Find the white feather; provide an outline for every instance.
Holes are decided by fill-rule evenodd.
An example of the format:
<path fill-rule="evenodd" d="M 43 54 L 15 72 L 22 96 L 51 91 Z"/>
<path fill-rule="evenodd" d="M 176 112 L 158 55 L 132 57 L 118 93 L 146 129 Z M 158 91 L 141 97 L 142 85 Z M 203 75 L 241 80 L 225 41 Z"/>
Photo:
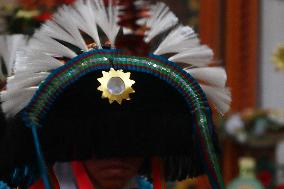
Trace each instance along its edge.
<path fill-rule="evenodd" d="M 37 38 L 45 37 L 43 38 L 55 39 L 67 42 L 75 46 L 79 46 L 76 44 L 78 44 L 69 32 L 67 31 L 59 25 L 53 20 L 49 21 L 47 21 L 44 25 L 43 23 L 42 27 L 34 34 L 39 37 Z"/>
<path fill-rule="evenodd" d="M 24 47 L 27 43 L 27 38 L 23 35 L 17 34 L 19 35 L 8 35 L 0 36 L 0 57 L 2 57 L 4 61 L 6 69 L 7 69 L 8 76 L 12 75 L 15 61 L 16 57 L 16 52 L 20 49 Z M 1 72 L 2 74 L 2 71 L 0 71 Z M 0 69 L 1 70 L 1 67 Z"/>
<path fill-rule="evenodd" d="M 224 87 L 226 83 L 227 79 L 227 76 L 225 70 L 221 67 L 202 67 L 200 68 L 186 69 L 184 70 L 190 74 L 190 75 L 196 79 L 217 87 Z"/>
<path fill-rule="evenodd" d="M 97 45 L 101 48 L 101 43 L 99 37 L 96 21 L 96 17 L 94 11 L 91 6 L 91 0 L 83 1 L 85 0 L 78 0 L 74 5 L 75 10 L 73 12 L 73 19 L 78 28 L 80 29 L 89 35 L 95 41 Z"/>
<path fill-rule="evenodd" d="M 210 101 L 213 103 L 218 111 L 223 114 L 224 113 L 228 111 L 230 107 L 231 99 L 231 94 L 229 90 L 230 89 L 225 88 L 215 87 L 203 85 L 201 85 L 201 87 Z"/>
<path fill-rule="evenodd" d="M 27 105 L 31 98 L 35 93 L 37 91 L 38 87 L 33 87 L 31 88 L 27 88 L 15 91 L 15 90 L 11 92 L 3 91 L 0 94 L 2 104 L 1 104 L 3 112 L 5 113 L 6 117 L 10 117 L 14 116 Z"/>
<path fill-rule="evenodd" d="M 1 91 L 1 101 L 3 102 L 15 99 L 16 98 L 20 97 L 24 94 L 28 94 L 32 91 L 33 91 L 38 87 L 34 87 L 30 88 L 18 89 L 9 90 Z"/>
<path fill-rule="evenodd" d="M 114 47 L 116 37 L 120 28 L 117 24 L 118 20 L 119 9 L 117 6 L 113 6 L 112 4 L 112 0 L 109 0 L 109 6 L 107 9 L 105 6 L 103 0 L 94 0 L 90 2 L 93 9 L 96 19 L 96 21 L 99 26 L 103 31 L 106 35 L 110 41 L 113 47 Z"/>
<path fill-rule="evenodd" d="M 22 74 L 26 74 L 26 76 L 31 76 L 31 74 L 41 72 L 48 72 L 58 68 L 64 64 L 60 62 L 60 61 L 46 54 L 43 54 L 43 52 L 39 50 L 29 49 L 26 51 L 21 51 L 18 53 L 17 60 L 15 66 L 15 71 L 16 75 Z"/>
<path fill-rule="evenodd" d="M 50 73 L 46 72 L 42 72 L 40 73 L 36 73 L 33 75 L 27 76 L 26 74 L 14 76 L 9 78 L 8 79 L 7 89 L 10 90 L 25 88 L 27 88 L 39 85 L 39 83 L 40 83 L 46 79 Z"/>
<path fill-rule="evenodd" d="M 174 13 L 170 11 L 169 7 L 167 7 L 164 3 L 160 2 L 155 5 L 151 7 L 151 11 L 150 12 L 151 16 L 146 22 L 146 26 L 150 28 L 150 30 L 146 32 L 145 42 L 148 42 L 156 36 L 165 31 L 171 27 L 177 24 L 178 20 L 178 19 L 174 14 Z"/>
<path fill-rule="evenodd" d="M 54 16 L 54 18 L 53 20 L 61 27 L 65 30 L 68 31 L 74 40 L 73 40 L 72 44 L 73 44 L 80 48 L 84 51 L 88 51 L 88 48 L 81 34 L 80 33 L 79 29 L 72 18 L 74 17 L 73 14 L 74 10 L 72 7 L 68 6 L 62 6 Z M 69 42 L 68 40 L 67 42 Z"/>
<path fill-rule="evenodd" d="M 169 60 L 178 63 L 184 63 L 195 66 L 200 67 L 206 66 L 210 64 L 213 57 L 213 51 L 208 47 L 204 45 L 202 45 L 182 52 L 175 55 L 169 58 Z"/>
<path fill-rule="evenodd" d="M 34 38 L 31 40 L 30 45 L 30 49 L 35 49 L 36 51 L 40 51 L 51 56 L 56 57 L 66 57 L 71 59 L 72 58 L 78 55 L 73 51 L 71 50 L 67 47 L 63 45 L 54 39 L 39 35 L 40 34 L 35 34 Z"/>
<path fill-rule="evenodd" d="M 159 46 L 153 54 L 160 55 L 168 53 L 179 53 L 195 47 L 199 45 L 200 45 L 199 39 L 193 30 L 193 29 L 187 26 L 178 26 L 178 27 L 170 32 L 165 39 L 161 42 Z"/>

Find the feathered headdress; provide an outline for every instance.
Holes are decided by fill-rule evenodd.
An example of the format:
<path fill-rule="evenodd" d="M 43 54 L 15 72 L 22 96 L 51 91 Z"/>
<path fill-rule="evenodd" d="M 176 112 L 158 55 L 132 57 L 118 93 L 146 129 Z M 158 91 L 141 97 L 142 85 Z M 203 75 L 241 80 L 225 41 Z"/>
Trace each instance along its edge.
<path fill-rule="evenodd" d="M 89 75 L 103 70 L 103 77 L 97 80 L 102 84 L 98 89 L 102 94 L 104 98 L 109 98 L 110 103 L 116 101 L 122 104 L 127 109 L 128 105 L 124 105 L 123 100 L 130 100 L 129 94 L 134 93 L 133 84 L 139 86 L 143 81 L 139 79 L 141 73 L 146 78 L 158 78 L 157 82 L 153 79 L 149 79 L 148 85 L 163 83 L 179 94 L 193 119 L 191 124 L 187 125 L 194 134 L 194 148 L 201 153 L 196 155 L 201 157 L 205 172 L 209 175 L 213 189 L 224 188 L 214 146 L 214 129 L 212 125 L 211 113 L 207 98 L 211 101 L 214 106 L 222 113 L 227 112 L 231 100 L 229 91 L 226 87 L 226 74 L 223 68 L 209 66 L 212 61 L 213 53 L 211 49 L 205 45 L 201 45 L 199 40 L 192 28 L 180 24 L 177 18 L 164 3 L 158 3 L 150 6 L 148 11 L 142 1 L 117 5 L 110 0 L 107 5 L 101 0 L 79 0 L 72 6 L 62 6 L 51 20 L 46 22 L 34 35 L 26 49 L 17 53 L 16 62 L 6 60 L 9 78 L 8 76 L 6 88 L 1 93 L 2 108 L 7 118 L 11 118 L 21 112 L 25 125 L 31 127 L 36 145 L 38 160 L 42 168 L 42 173 L 45 177 L 44 161 L 37 132 L 38 128 L 45 125 L 44 121 L 55 104 L 70 87 L 84 79 L 81 79 Z M 138 75 L 137 80 L 133 81 L 129 73 L 124 73 L 125 70 Z M 154 103 L 163 98 L 163 93 L 151 102 L 146 100 L 146 104 Z M 174 101 L 168 103 L 175 107 Z M 103 101 L 98 98 L 93 101 Z M 106 106 L 99 103 L 99 107 Z M 127 11 L 129 14 L 120 14 Z M 133 7 L 136 11 L 131 12 Z M 132 99 L 130 104 L 136 100 Z M 120 110 L 116 108 L 114 112 Z M 177 122 L 181 120 L 173 120 Z"/>
<path fill-rule="evenodd" d="M 111 5 L 107 8 L 102 1 L 77 1 L 73 7 L 64 6 L 54 15 L 53 20 L 46 22 L 39 31 L 35 33 L 34 37 L 31 41 L 28 49 L 18 56 L 16 66 L 12 60 L 5 60 L 8 69 L 11 73 L 14 68 L 14 74 L 12 78 L 9 78 L 8 85 L 13 85 L 18 91 L 7 90 L 2 93 L 3 108 L 7 116 L 13 116 L 21 110 L 31 99 L 37 88 L 35 87 L 45 79 L 49 73 L 63 65 L 64 63 L 61 59 L 69 60 L 84 52 L 88 52 L 91 48 L 87 46 L 95 42 L 97 49 L 102 49 L 102 43 L 107 43 L 115 48 L 115 40 L 118 34 L 120 27 L 117 25 L 119 8 Z M 144 20 L 140 20 L 141 24 L 145 24 L 150 30 L 146 32 L 144 39 L 146 43 L 150 43 L 152 39 L 166 31 L 167 35 L 152 53 L 156 55 L 162 55 L 173 54 L 167 59 L 185 67 L 185 71 L 192 75 L 196 79 L 202 82 L 201 86 L 210 100 L 212 100 L 218 110 L 222 113 L 228 110 L 230 102 L 229 92 L 225 87 L 226 79 L 226 74 L 223 68 L 219 67 L 207 67 L 211 62 L 213 57 L 213 53 L 211 49 L 204 45 L 200 45 L 198 37 L 190 27 L 179 24 L 177 18 L 164 3 L 158 3 L 151 7 L 150 18 Z M 17 97 L 29 100 L 19 100 L 21 104 L 14 104 L 17 109 L 13 111 L 5 106 L 6 102 L 12 102 L 5 98 L 10 93 L 21 94 Z M 82 33 L 86 34 L 92 38 L 92 43 L 86 41 Z M 103 31 L 107 38 L 100 39 L 98 29 Z M 7 51 L 15 57 L 15 51 L 8 46 Z M 30 81 L 23 84 L 18 82 L 18 80 L 24 80 L 25 76 Z M 11 43 L 6 43 L 13 47 Z M 14 97 L 12 101 L 17 101 Z"/>

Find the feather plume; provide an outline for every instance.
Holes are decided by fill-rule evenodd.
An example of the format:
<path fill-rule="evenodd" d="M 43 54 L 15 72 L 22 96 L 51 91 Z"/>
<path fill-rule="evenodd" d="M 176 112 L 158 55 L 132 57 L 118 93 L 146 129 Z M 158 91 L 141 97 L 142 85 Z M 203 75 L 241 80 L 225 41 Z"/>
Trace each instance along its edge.
<path fill-rule="evenodd" d="M 92 1 L 91 5 L 93 9 L 96 19 L 98 25 L 103 31 L 106 35 L 110 41 L 113 47 L 114 47 L 116 37 L 120 28 L 117 23 L 118 21 L 119 8 L 117 6 L 113 6 L 112 3 L 114 1 L 110 0 L 109 0 L 109 4 L 108 7 L 105 7 L 103 0 L 94 0 L 96 1 Z"/>
<path fill-rule="evenodd" d="M 13 71 L 13 69 L 16 57 L 16 52 L 20 49 L 27 44 L 27 38 L 23 35 L 17 34 L 19 35 L 6 35 L 0 36 L 0 56 L 3 60 L 7 71 L 7 74 L 8 76 L 12 75 Z M 3 80 L 4 78 L 3 72 L 2 69 L 2 65 L 0 68 L 0 78 L 1 76 Z"/>
<path fill-rule="evenodd" d="M 227 79 L 227 76 L 225 70 L 221 67 L 200 67 L 202 68 L 185 69 L 188 73 L 196 79 L 204 82 L 217 87 L 225 87 Z"/>
<path fill-rule="evenodd" d="M 32 76 L 27 76 L 26 74 L 20 75 L 19 75 L 12 77 L 8 78 L 8 80 L 7 89 L 12 90 L 18 89 L 27 88 L 38 85 L 40 83 L 47 78 L 50 73 L 46 72 L 41 72 L 43 73 L 37 73 Z"/>
<path fill-rule="evenodd" d="M 35 34 L 34 36 L 38 36 L 36 37 L 40 39 L 43 37 L 43 38 L 59 40 L 67 42 L 75 46 L 79 46 L 76 44 L 78 43 L 73 40 L 75 40 L 69 32 L 65 30 L 66 29 L 62 27 L 55 22 L 56 21 L 51 20 L 49 21 L 48 21 L 44 24 L 42 26 Z"/>
<path fill-rule="evenodd" d="M 4 91 L 1 92 L 1 97 L 3 113 L 4 111 L 6 115 L 6 117 L 10 117 L 15 115 L 22 109 L 27 105 L 30 100 L 30 98 L 29 97 L 34 95 L 38 88 L 39 87 L 33 87 L 31 88 L 27 88 L 19 90 L 14 90 L 10 92 Z"/>
<path fill-rule="evenodd" d="M 206 85 L 201 85 L 201 87 L 210 101 L 212 101 L 218 111 L 223 114 L 224 113 L 228 111 L 230 107 L 231 99 L 231 93 L 228 88 L 214 87 Z"/>
<path fill-rule="evenodd" d="M 228 111 L 230 107 L 231 99 L 231 94 L 228 88 L 224 87 L 226 86 L 227 77 L 226 73 L 224 69 L 220 67 L 195 67 L 190 69 L 186 69 L 184 70 L 188 73 L 202 84 L 200 85 L 203 90 L 208 98 L 213 104 L 216 109 L 222 114 Z"/>
<path fill-rule="evenodd" d="M 68 6 L 64 6 L 59 9 L 59 10 L 54 16 L 53 21 L 58 24 L 58 26 L 63 28 L 63 29 L 69 33 L 73 40 L 71 41 L 66 41 L 78 47 L 82 50 L 84 51 L 88 51 L 88 48 L 80 32 L 78 27 L 75 23 L 74 18 L 74 10 L 72 7 Z M 59 40 L 62 38 L 58 38 Z"/>
<path fill-rule="evenodd" d="M 209 100 L 212 101 L 215 106 L 220 113 L 224 113 L 229 109 L 231 100 L 231 95 L 229 90 L 225 87 L 227 78 L 225 70 L 219 67 L 206 67 L 211 63 L 213 56 L 213 51 L 209 47 L 205 45 L 201 45 L 199 40 L 196 34 L 193 29 L 187 26 L 179 25 L 170 31 L 164 39 L 160 43 L 158 47 L 154 52 L 154 54 L 159 55 L 174 53 L 174 55 L 169 58 L 169 60 L 178 63 L 176 64 L 183 63 L 180 65 L 184 66 L 184 64 L 189 65 L 183 69 L 187 72 L 194 78 L 202 83 L 201 86 Z M 149 20 L 147 25 L 154 27 L 154 29 L 151 28 L 145 41 L 148 42 L 153 38 L 160 33 L 165 31 L 169 28 L 173 26 L 174 24 L 169 27 L 165 28 L 162 27 L 163 23 L 169 23 L 172 18 L 161 16 L 162 19 L 169 19 L 161 21 L 157 14 L 164 15 L 168 10 L 168 8 L 161 5 L 151 10 L 155 10 L 154 14 Z M 154 32 L 157 26 L 157 32 Z M 151 30 L 153 35 L 151 37 Z M 154 21 L 150 20 L 154 18 Z"/>
<path fill-rule="evenodd" d="M 35 34 L 34 38 L 31 40 L 29 48 L 29 49 L 33 50 L 32 49 L 37 51 L 40 52 L 40 51 L 50 56 L 57 57 L 66 57 L 71 59 L 72 58 L 78 55 L 73 51 L 67 47 L 63 45 L 57 41 L 53 39 L 49 38 L 36 34 Z"/>
<path fill-rule="evenodd" d="M 100 48 L 101 48 L 101 44 L 99 36 L 97 27 L 97 23 L 96 19 L 100 19 L 98 18 L 96 18 L 95 12 L 92 8 L 91 4 L 91 0 L 88 0 L 84 2 L 83 0 L 79 0 L 74 4 L 73 19 L 77 27 L 84 32 L 90 36 L 95 42 L 98 46 Z"/>
<path fill-rule="evenodd" d="M 213 57 L 213 51 L 208 47 L 204 45 L 196 47 L 195 47 L 191 49 L 181 52 L 169 58 L 169 60 L 174 62 L 181 63 L 185 63 L 193 66 L 200 67 L 206 66 L 210 64 Z"/>
<path fill-rule="evenodd" d="M 33 50 L 35 50 L 39 52 L 44 52 L 44 54 L 55 57 L 66 57 L 71 59 L 72 58 L 78 55 L 73 51 L 55 40 L 50 38 L 41 37 L 40 35 L 36 34 L 35 34 L 34 38 L 31 40 L 30 45 L 30 51 Z"/>
<path fill-rule="evenodd" d="M 160 55 L 168 53 L 177 53 L 185 51 L 193 48 L 199 45 L 200 45 L 199 40 L 193 29 L 187 26 L 179 26 L 170 32 L 165 39 L 161 42 L 159 46 L 153 54 Z"/>
<path fill-rule="evenodd" d="M 149 42 L 156 36 L 172 27 L 178 23 L 178 19 L 174 14 L 174 13 L 170 11 L 169 7 L 164 4 L 165 3 L 160 2 L 155 5 L 151 7 L 151 12 L 150 10 L 151 17 L 147 19 L 146 20 L 146 26 L 151 29 L 150 30 L 146 32 L 145 41 L 146 42 L 148 43 Z"/>
<path fill-rule="evenodd" d="M 32 75 L 30 74 L 41 72 L 46 72 L 54 70 L 63 65 L 60 61 L 47 54 L 45 54 L 40 50 L 30 49 L 25 50 L 27 51 L 22 51 L 18 53 L 15 66 L 15 70 L 16 76 L 20 74 L 25 74 L 30 77 Z"/>

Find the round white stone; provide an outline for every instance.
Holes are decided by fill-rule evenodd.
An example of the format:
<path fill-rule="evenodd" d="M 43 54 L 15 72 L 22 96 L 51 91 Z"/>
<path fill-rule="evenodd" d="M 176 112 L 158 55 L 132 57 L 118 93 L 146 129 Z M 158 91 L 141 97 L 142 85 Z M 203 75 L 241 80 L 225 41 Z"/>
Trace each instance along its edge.
<path fill-rule="evenodd" d="M 119 95 L 123 93 L 125 89 L 125 85 L 124 81 L 120 78 L 118 77 L 113 77 L 108 81 L 107 85 L 107 88 L 110 93 L 114 95 Z"/>

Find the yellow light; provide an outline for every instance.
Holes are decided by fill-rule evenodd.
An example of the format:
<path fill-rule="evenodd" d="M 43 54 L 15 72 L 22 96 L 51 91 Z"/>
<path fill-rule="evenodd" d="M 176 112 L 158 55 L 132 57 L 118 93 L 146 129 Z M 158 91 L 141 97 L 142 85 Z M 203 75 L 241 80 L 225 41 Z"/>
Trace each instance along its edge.
<path fill-rule="evenodd" d="M 273 55 L 272 59 L 274 64 L 275 64 L 277 70 L 284 70 L 284 45 L 281 45 L 275 52 Z"/>

